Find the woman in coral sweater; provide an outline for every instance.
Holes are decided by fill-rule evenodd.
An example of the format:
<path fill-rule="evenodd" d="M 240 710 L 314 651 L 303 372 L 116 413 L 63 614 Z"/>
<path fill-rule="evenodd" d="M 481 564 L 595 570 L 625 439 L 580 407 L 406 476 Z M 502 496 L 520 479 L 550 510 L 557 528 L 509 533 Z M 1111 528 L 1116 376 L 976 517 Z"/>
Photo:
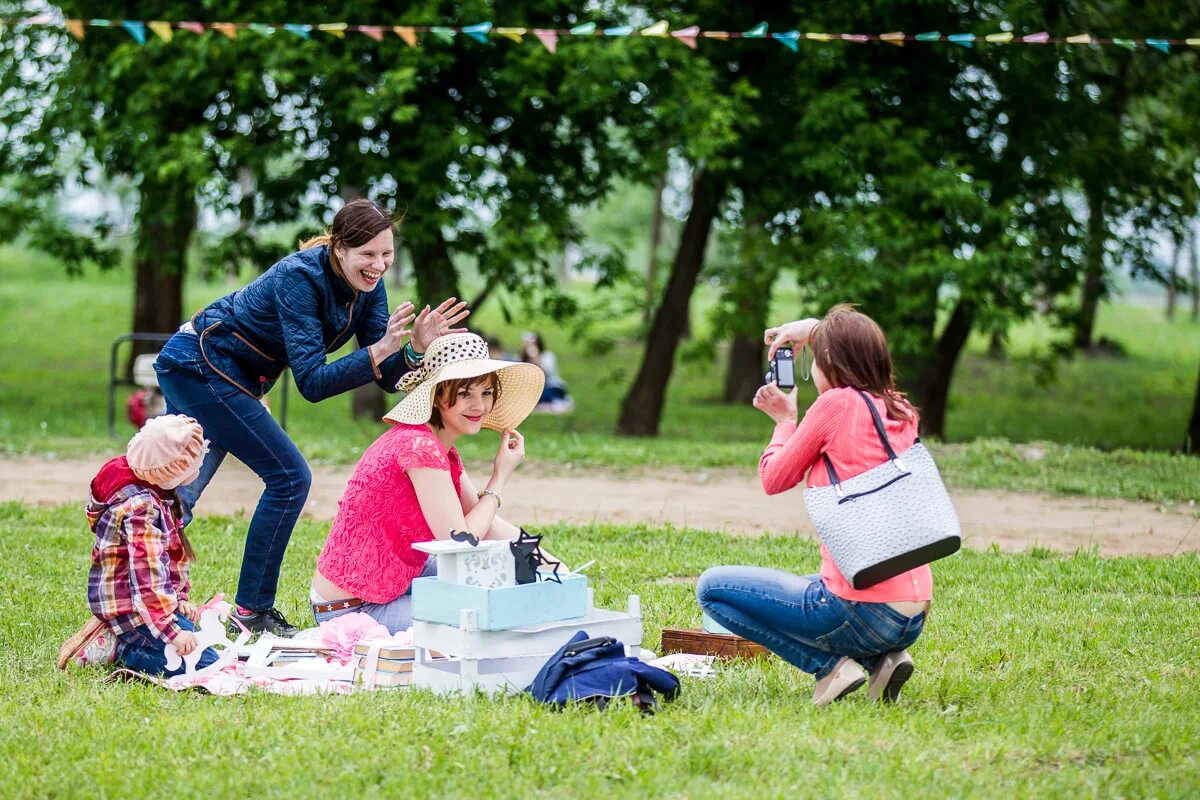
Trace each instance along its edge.
<path fill-rule="evenodd" d="M 826 548 L 822 545 L 820 574 L 803 576 L 764 567 L 728 566 L 709 569 L 698 580 L 697 595 L 704 610 L 724 627 L 769 649 L 817 679 L 812 702 L 820 707 L 847 696 L 869 680 L 869 697 L 893 702 L 914 670 L 907 650 L 921 634 L 932 593 L 932 572 L 927 564 L 859 591 L 854 589 L 838 569 Z M 771 355 L 782 345 L 811 346 L 814 353 L 812 376 L 819 395 L 798 423 L 795 392 L 783 392 L 773 381 L 759 389 L 752 404 L 776 421 L 774 433 L 758 464 L 762 484 L 768 495 L 784 492 L 806 480 L 809 488 L 831 484 L 825 469 L 815 469 L 825 453 L 847 479 L 886 462 L 887 456 L 859 390 L 867 392 L 883 418 L 888 439 L 897 452 L 909 448 L 918 436 L 918 413 L 895 385 L 893 364 L 884 333 L 873 320 L 846 304 L 832 308 L 823 320 L 805 319 L 765 331 Z"/>

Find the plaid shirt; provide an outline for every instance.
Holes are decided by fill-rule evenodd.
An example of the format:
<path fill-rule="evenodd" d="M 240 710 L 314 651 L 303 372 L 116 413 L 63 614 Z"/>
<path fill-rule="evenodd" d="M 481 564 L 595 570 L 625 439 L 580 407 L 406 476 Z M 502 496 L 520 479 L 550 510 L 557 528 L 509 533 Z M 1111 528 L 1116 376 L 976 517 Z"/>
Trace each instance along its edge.
<path fill-rule="evenodd" d="M 96 617 L 106 621 L 115 633 L 126 633 L 144 623 L 159 640 L 170 643 L 181 631 L 176 621 L 175 610 L 179 601 L 189 599 L 188 563 L 170 503 L 152 489 L 137 485 L 128 485 L 116 492 L 104 503 L 90 496 L 86 512 L 95 537 L 88 583 L 89 606 Z"/>

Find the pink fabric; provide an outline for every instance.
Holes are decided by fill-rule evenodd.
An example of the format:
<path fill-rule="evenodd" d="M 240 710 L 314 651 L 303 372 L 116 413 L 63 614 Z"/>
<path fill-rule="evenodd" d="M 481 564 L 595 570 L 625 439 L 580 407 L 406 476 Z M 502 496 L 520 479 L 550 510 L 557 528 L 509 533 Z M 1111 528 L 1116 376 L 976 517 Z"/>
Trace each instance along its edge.
<path fill-rule="evenodd" d="M 322 575 L 355 597 L 374 603 L 386 603 L 402 595 L 425 565 L 427 554 L 413 550 L 411 544 L 432 540 L 434 536 L 424 518 L 413 485 L 406 472 L 410 467 L 448 470 L 457 495 L 464 466 L 455 448 L 446 449 L 427 425 L 396 424 L 378 438 L 364 453 L 348 483 L 330 532 L 317 563 L 317 568 Z"/>
<path fill-rule="evenodd" d="M 853 477 L 887 461 L 887 455 L 875 429 L 870 411 L 855 388 L 844 387 L 824 391 L 808 409 L 798 425 L 785 421 L 777 424 L 772 438 L 760 460 L 759 471 L 764 490 L 771 495 L 786 491 L 800 484 L 807 472 L 807 487 L 831 485 L 821 455 L 827 453 L 840 479 Z M 834 594 L 845 599 L 869 602 L 923 601 L 932 599 L 932 572 L 927 564 L 863 590 L 855 590 L 840 572 L 823 544 L 821 575 L 828 589 Z M 899 453 L 910 447 L 918 437 L 918 418 L 914 410 L 910 422 L 889 419 L 883 400 L 872 395 L 893 449 Z"/>
<path fill-rule="evenodd" d="M 388 629 L 366 613 L 353 612 L 322 622 L 319 627 L 321 643 L 333 649 L 334 656 L 344 665 L 349 663 L 354 656 L 354 647 L 361 641 L 375 639 L 386 639 L 390 637 Z"/>

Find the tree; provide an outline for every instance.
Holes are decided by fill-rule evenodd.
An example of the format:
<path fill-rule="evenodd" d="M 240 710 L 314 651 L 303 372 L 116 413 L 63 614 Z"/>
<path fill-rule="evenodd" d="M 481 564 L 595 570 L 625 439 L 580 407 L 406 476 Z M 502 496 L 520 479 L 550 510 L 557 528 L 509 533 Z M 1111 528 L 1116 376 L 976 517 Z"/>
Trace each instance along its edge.
<path fill-rule="evenodd" d="M 68 177 L 87 183 L 97 176 L 128 176 L 137 183 L 138 201 L 132 257 L 135 279 L 131 329 L 142 332 L 172 332 L 183 318 L 182 287 L 201 198 L 217 209 L 232 207 L 237 197 L 222 190 L 244 166 L 261 167 L 292 146 L 277 134 L 281 112 L 269 81 L 256 68 L 261 52 L 252 38 L 237 43 L 217 35 L 198 36 L 177 30 L 169 43 L 142 29 L 90 27 L 78 42 L 59 27 L 19 26 L 0 48 L 0 92 L 22 100 L 4 105 L 0 126 L 12 136 L 3 152 L 3 173 L 22 176 L 19 195 L 6 197 L 5 208 L 39 203 L 56 194 Z M 182 3 L 160 3 L 152 10 L 140 3 L 59 4 L 66 18 L 189 19 L 195 7 Z M 33 239 L 32 243 L 67 258 L 77 253 L 88 232 Z M 78 171 L 70 175 L 60 160 L 74 148 L 82 151 Z M 133 33 L 145 37 L 145 44 L 136 42 Z"/>

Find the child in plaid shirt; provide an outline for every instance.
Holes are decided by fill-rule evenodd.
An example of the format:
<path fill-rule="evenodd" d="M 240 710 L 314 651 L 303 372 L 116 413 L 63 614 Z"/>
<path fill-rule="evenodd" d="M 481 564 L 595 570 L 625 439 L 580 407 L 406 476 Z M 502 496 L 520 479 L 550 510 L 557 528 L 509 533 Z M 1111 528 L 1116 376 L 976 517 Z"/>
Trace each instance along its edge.
<path fill-rule="evenodd" d="M 151 419 L 130 441 L 126 455 L 107 461 L 93 480 L 86 514 L 95 537 L 88 583 L 88 601 L 94 618 L 65 643 L 59 655 L 59 666 L 115 662 L 145 674 L 170 676 L 183 672 L 183 666 L 167 671 L 165 646 L 172 643 L 180 656 L 190 654 L 198 645 L 193 624 L 199 618 L 197 609 L 189 600 L 188 568 L 195 555 L 179 521 L 181 516 L 175 489 L 194 480 L 199 472 L 207 445 L 200 425 L 190 417 L 171 415 Z M 216 652 L 208 647 L 197 666 L 202 668 L 218 660 Z"/>

